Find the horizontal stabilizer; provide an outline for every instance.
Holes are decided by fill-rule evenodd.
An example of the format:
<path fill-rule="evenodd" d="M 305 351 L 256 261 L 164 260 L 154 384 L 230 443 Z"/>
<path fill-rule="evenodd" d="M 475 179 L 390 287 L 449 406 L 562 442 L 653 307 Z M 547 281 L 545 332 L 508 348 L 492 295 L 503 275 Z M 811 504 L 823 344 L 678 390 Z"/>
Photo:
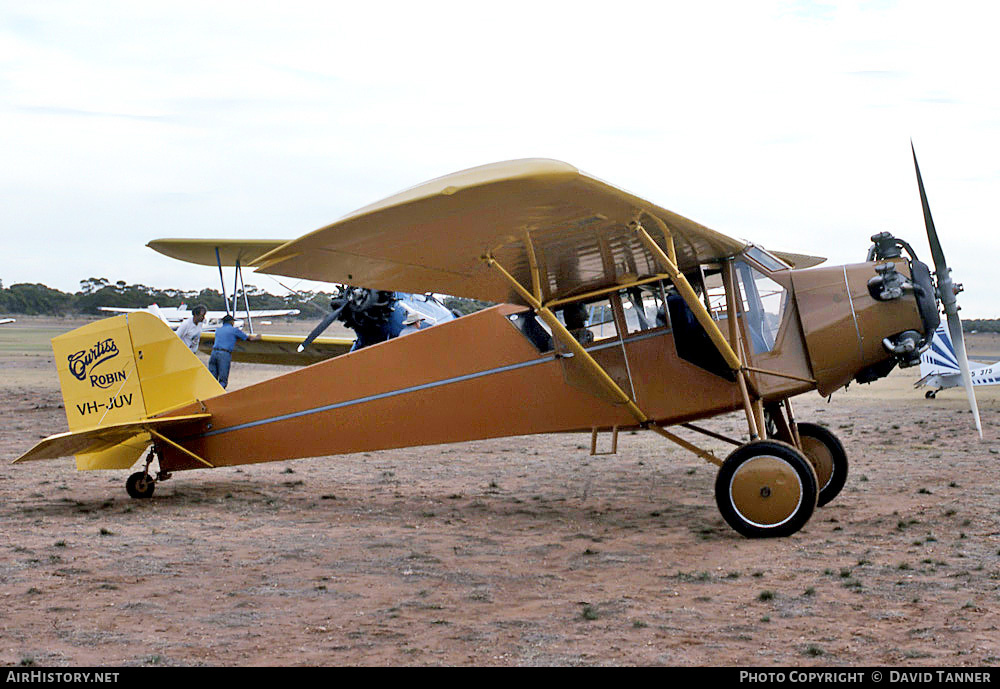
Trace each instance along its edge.
<path fill-rule="evenodd" d="M 38 443 L 30 450 L 16 459 L 12 463 L 52 459 L 75 455 L 99 452 L 124 443 L 136 438 L 136 444 L 140 451 L 147 445 L 149 432 L 169 427 L 174 427 L 211 418 L 209 413 L 149 419 L 139 421 L 123 422 L 63 433 L 51 436 Z"/>

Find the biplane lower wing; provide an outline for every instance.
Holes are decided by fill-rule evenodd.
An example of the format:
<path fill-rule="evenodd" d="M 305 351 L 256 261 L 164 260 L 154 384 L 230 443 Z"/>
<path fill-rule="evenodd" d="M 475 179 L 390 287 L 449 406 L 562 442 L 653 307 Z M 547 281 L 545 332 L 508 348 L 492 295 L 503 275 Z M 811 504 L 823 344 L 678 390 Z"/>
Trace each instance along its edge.
<path fill-rule="evenodd" d="M 308 365 L 347 353 L 355 341 L 351 338 L 337 338 L 333 337 L 317 338 L 301 353 L 296 350 L 303 340 L 302 336 L 288 336 L 263 334 L 260 340 L 240 341 L 232 356 L 233 361 L 247 363 L 257 363 L 296 366 Z M 202 332 L 199 349 L 203 353 L 210 354 L 214 343 L 214 332 Z"/>

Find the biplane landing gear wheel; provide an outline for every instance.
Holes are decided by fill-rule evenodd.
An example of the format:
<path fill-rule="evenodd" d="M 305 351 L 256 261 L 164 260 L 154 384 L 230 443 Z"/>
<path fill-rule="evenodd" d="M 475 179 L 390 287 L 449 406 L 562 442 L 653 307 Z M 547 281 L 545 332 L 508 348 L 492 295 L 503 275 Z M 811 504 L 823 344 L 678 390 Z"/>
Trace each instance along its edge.
<path fill-rule="evenodd" d="M 126 482 L 126 490 L 130 497 L 137 499 L 149 498 L 153 495 L 156 481 L 145 472 L 137 472 L 129 476 Z"/>
<path fill-rule="evenodd" d="M 798 423 L 797 427 L 801 441 L 803 453 L 812 464 L 817 476 L 819 491 L 817 506 L 821 507 L 832 501 L 844 487 L 848 472 L 848 460 L 842 444 L 834 434 L 824 427 L 810 423 Z"/>
<path fill-rule="evenodd" d="M 925 399 L 932 399 L 936 398 L 936 390 L 928 390 L 925 394 Z"/>
<path fill-rule="evenodd" d="M 727 457 L 718 474 L 715 487 L 717 504 L 723 517 L 734 530 L 747 537 L 783 537 L 795 533 L 807 523 L 815 508 L 818 494 L 816 475 L 809 461 L 794 447 L 783 442 L 768 440 L 757 440 L 741 446 Z"/>

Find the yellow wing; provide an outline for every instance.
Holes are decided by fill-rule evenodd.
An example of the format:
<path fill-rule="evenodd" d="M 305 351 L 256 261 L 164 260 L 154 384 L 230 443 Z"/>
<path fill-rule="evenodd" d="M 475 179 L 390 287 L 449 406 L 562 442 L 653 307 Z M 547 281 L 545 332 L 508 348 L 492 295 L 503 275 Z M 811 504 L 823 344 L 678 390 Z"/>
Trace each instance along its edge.
<path fill-rule="evenodd" d="M 355 341 L 351 338 L 318 337 L 301 353 L 296 349 L 302 342 L 305 336 L 288 336 L 263 334 L 261 340 L 239 342 L 232 355 L 233 360 L 238 362 L 304 366 L 347 353 Z M 199 345 L 199 351 L 210 354 L 214 341 L 214 333 L 203 331 Z"/>
<path fill-rule="evenodd" d="M 430 291 L 497 302 L 524 303 L 505 281 L 479 259 L 490 253 L 523 285 L 531 285 L 532 254 L 538 267 L 543 301 L 566 297 L 654 275 L 660 269 L 628 225 L 637 219 L 657 241 L 662 242 L 667 227 L 674 240 L 679 267 L 685 271 L 703 263 L 735 255 L 746 247 L 746 242 L 731 238 L 608 184 L 565 163 L 543 159 L 526 159 L 482 166 L 429 181 L 350 214 L 332 224 L 276 248 L 253 262 L 259 272 L 416 293 Z"/>
<path fill-rule="evenodd" d="M 798 269 L 802 269 L 812 267 L 823 263 L 826 259 L 822 257 L 796 253 L 777 251 L 770 252 L 792 267 Z"/>
<path fill-rule="evenodd" d="M 285 244 L 288 240 L 256 239 L 174 239 L 166 238 L 150 241 L 147 246 L 165 255 L 178 260 L 201 265 L 216 266 L 220 260 L 222 266 L 235 266 L 238 262 L 242 266 Z"/>

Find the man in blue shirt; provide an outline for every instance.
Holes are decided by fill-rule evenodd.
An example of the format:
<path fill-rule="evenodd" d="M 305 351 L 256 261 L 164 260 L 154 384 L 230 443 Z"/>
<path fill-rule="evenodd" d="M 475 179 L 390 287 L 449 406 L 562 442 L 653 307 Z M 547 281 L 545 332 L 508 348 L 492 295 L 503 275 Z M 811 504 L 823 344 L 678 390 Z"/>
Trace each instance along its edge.
<path fill-rule="evenodd" d="M 259 334 L 248 335 L 233 325 L 235 319 L 230 315 L 226 315 L 222 320 L 222 325 L 216 330 L 214 344 L 210 357 L 208 367 L 213 376 L 219 381 L 223 388 L 227 387 L 230 368 L 232 351 L 236 345 L 237 340 L 248 340 L 253 341 L 262 339 Z"/>

